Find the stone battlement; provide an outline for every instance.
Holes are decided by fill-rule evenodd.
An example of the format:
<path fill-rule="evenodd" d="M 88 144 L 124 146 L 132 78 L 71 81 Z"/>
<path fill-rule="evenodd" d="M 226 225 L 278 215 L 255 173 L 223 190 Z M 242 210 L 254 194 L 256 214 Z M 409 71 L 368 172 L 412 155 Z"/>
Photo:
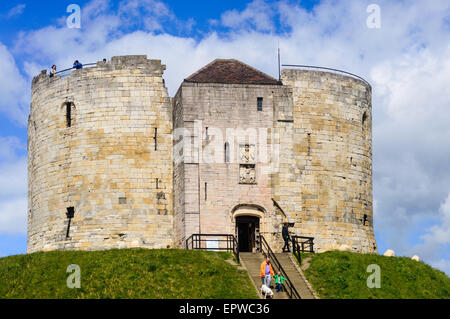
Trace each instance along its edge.
<path fill-rule="evenodd" d="M 78 70 L 73 69 L 68 77 L 64 77 L 63 79 L 74 77 L 77 81 L 83 74 L 90 74 L 103 71 L 128 70 L 132 70 L 136 75 L 139 71 L 143 74 L 147 74 L 162 75 L 166 69 L 165 65 L 161 64 L 161 60 L 147 59 L 147 55 L 132 55 L 128 56 L 113 56 L 109 62 L 98 61 L 95 65 L 88 65 Z M 42 70 L 40 74 L 34 77 L 32 81 L 32 87 L 37 85 L 42 86 L 50 85 L 54 82 L 63 78 L 58 74 L 51 78 L 47 72 L 47 70 Z"/>
<path fill-rule="evenodd" d="M 29 174 L 28 251 L 63 249 L 101 249 L 135 247 L 164 248 L 173 246 L 172 171 L 172 124 L 171 102 L 162 77 L 164 67 L 159 60 L 149 60 L 144 56 L 128 56 L 124 57 L 114 57 L 108 62 L 98 62 L 96 66 L 72 71 L 70 76 L 62 78 L 42 74 L 35 78 L 32 89 L 32 100 L 28 126 L 28 168 Z"/>
<path fill-rule="evenodd" d="M 303 68 L 299 69 L 295 68 L 286 68 L 281 71 L 283 79 L 295 79 L 308 77 L 312 81 L 307 85 L 311 85 L 316 81 L 323 81 L 324 79 L 328 79 L 328 82 L 333 84 L 346 83 L 347 87 L 351 84 L 354 88 L 359 88 L 363 87 L 368 90 L 369 93 L 371 93 L 372 89 L 371 85 L 365 80 L 356 75 L 348 74 L 344 71 L 335 70 L 338 72 L 333 72 L 333 71 L 324 69 L 324 70 L 311 69 Z"/>

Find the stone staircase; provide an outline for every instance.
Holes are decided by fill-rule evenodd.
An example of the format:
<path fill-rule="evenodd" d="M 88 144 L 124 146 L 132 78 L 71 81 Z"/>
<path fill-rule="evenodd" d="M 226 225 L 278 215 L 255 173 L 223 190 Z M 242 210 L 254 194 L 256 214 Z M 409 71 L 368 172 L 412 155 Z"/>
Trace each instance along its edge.
<path fill-rule="evenodd" d="M 308 285 L 300 274 L 300 273 L 289 253 L 276 253 L 275 255 L 296 289 L 300 295 L 302 299 L 314 299 L 314 296 L 308 287 Z M 241 264 L 246 268 L 252 281 L 260 294 L 261 283 L 261 279 L 259 275 L 261 263 L 264 261 L 264 255 L 261 253 L 240 253 Z M 274 279 L 272 279 L 271 289 L 274 291 L 274 299 L 289 299 L 288 294 L 284 291 L 276 293 Z M 278 270 L 274 268 L 275 274 Z"/>
<path fill-rule="evenodd" d="M 313 289 L 307 286 L 310 285 L 306 282 L 304 278 L 300 273 L 298 264 L 293 264 L 297 262 L 293 258 L 291 253 L 275 253 L 275 255 L 296 289 L 300 295 L 302 299 L 316 299 L 316 298 L 311 291 Z"/>
<path fill-rule="evenodd" d="M 241 263 L 247 270 L 251 279 L 257 290 L 260 295 L 260 289 L 262 284 L 260 274 L 260 266 L 264 259 L 263 254 L 259 253 L 252 253 L 244 252 L 239 254 L 240 259 Z M 287 293 L 283 291 L 278 294 L 275 289 L 274 279 L 272 279 L 271 289 L 273 290 L 274 294 L 273 299 L 289 299 Z"/>

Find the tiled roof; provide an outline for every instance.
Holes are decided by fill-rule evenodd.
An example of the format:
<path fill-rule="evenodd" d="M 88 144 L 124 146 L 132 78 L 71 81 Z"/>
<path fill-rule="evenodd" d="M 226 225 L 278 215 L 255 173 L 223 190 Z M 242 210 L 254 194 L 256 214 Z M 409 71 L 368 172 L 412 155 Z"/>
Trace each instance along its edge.
<path fill-rule="evenodd" d="M 184 80 L 187 82 L 204 83 L 217 83 L 240 84 L 278 85 L 280 82 L 274 78 L 244 63 L 234 59 L 216 59 Z"/>

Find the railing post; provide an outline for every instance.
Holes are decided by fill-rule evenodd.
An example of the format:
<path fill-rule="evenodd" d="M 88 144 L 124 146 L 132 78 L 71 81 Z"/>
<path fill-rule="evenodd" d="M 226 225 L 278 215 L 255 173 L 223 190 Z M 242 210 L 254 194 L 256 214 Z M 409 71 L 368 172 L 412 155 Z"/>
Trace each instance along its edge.
<path fill-rule="evenodd" d="M 233 238 L 233 242 L 235 246 L 236 250 L 237 260 L 239 264 L 240 262 L 240 257 L 239 246 L 237 240 L 234 239 L 234 236 Z"/>
<path fill-rule="evenodd" d="M 234 251 L 236 255 L 236 244 L 234 236 L 232 234 L 232 238 L 231 238 L 233 242 L 233 253 Z"/>

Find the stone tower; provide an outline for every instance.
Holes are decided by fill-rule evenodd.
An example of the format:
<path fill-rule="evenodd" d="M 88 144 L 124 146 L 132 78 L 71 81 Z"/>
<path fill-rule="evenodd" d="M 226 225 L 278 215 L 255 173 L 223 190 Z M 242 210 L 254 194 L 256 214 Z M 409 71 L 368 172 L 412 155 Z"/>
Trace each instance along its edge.
<path fill-rule="evenodd" d="M 149 60 L 144 56 L 113 57 L 110 62 L 98 62 L 96 66 L 73 71 L 68 77 L 50 77 L 44 72 L 33 79 L 31 109 L 28 126 L 28 169 L 29 175 L 28 252 L 59 249 L 100 249 L 138 247 L 155 248 L 182 247 L 191 234 L 233 234 L 238 238 L 240 251 L 256 251 L 263 235 L 274 251 L 280 251 L 283 244 L 280 228 L 287 222 L 293 235 L 314 237 L 315 251 L 343 249 L 366 253 L 377 252 L 373 226 L 372 171 L 372 119 L 371 86 L 365 81 L 352 75 L 330 72 L 293 69 L 284 69 L 279 80 L 234 59 L 217 59 L 184 80 L 173 99 L 169 98 L 162 76 L 165 66 L 158 60 Z M 212 249 L 217 248 L 218 242 L 211 241 L 203 244 Z"/>
<path fill-rule="evenodd" d="M 371 253 L 377 251 L 373 227 L 372 160 L 372 116 L 371 87 L 367 82 L 351 76 L 320 71 L 286 69 L 282 71 L 282 83 L 291 88 L 293 103 L 292 122 L 279 122 L 281 138 L 288 142 L 289 146 L 284 148 L 285 152 L 280 159 L 290 169 L 280 170 L 279 179 L 281 188 L 275 187 L 275 198 L 279 200 L 280 206 L 285 207 L 296 221 L 293 232 L 306 236 L 314 237 L 319 251 L 344 248 L 357 252 Z"/>
<path fill-rule="evenodd" d="M 29 175 L 28 252 L 59 249 L 101 249 L 135 247 L 164 248 L 173 246 L 172 113 L 171 103 L 162 76 L 165 66 L 158 60 L 149 60 L 144 56 L 112 57 L 110 62 L 100 62 L 94 67 L 75 70 L 67 77 L 50 77 L 44 72 L 32 80 L 32 102 L 28 125 L 28 169 Z"/>

